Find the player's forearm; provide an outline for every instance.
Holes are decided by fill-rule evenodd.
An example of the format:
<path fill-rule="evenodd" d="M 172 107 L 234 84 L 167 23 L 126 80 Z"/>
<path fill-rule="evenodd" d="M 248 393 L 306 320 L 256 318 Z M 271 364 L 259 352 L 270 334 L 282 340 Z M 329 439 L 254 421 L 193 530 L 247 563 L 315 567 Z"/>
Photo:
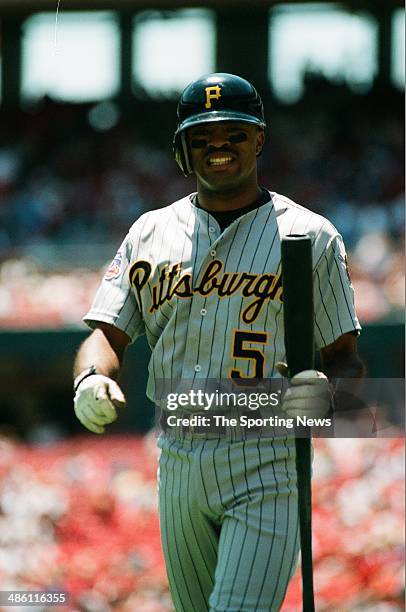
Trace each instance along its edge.
<path fill-rule="evenodd" d="M 360 390 L 362 386 L 362 379 L 365 375 L 365 367 L 363 362 L 359 356 L 357 351 L 356 338 L 355 334 L 347 333 L 340 337 L 332 344 L 326 347 L 322 351 L 322 370 L 327 376 L 334 391 L 334 411 L 341 411 L 353 410 L 357 405 Z"/>
<path fill-rule="evenodd" d="M 357 353 L 355 353 L 348 355 L 336 355 L 335 360 L 329 363 L 323 363 L 323 370 L 330 380 L 354 378 L 359 379 L 365 375 L 365 365 Z"/>
<path fill-rule="evenodd" d="M 111 378 L 116 379 L 120 369 L 123 357 L 124 351 L 121 347 L 113 346 L 102 329 L 96 329 L 82 344 L 77 354 L 74 364 L 74 378 L 84 371 L 92 366 L 96 367 L 97 372 Z"/>
<path fill-rule="evenodd" d="M 365 367 L 363 362 L 359 356 L 357 350 L 357 336 L 350 332 L 341 336 L 333 343 L 325 347 L 321 350 L 322 370 L 328 377 L 332 381 L 339 379 L 361 379 L 365 374 Z"/>
<path fill-rule="evenodd" d="M 355 353 L 338 359 L 329 365 L 325 370 L 334 391 L 334 413 L 347 413 L 355 410 L 359 410 L 360 405 L 358 400 L 363 383 L 362 379 L 365 375 L 365 365 L 356 352 Z"/>

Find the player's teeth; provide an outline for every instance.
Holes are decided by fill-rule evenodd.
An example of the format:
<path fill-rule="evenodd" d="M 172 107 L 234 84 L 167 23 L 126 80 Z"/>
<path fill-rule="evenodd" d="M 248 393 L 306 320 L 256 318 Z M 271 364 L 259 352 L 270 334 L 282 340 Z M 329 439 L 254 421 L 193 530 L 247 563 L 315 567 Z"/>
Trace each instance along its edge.
<path fill-rule="evenodd" d="M 223 158 L 213 158 L 209 160 L 209 163 L 212 165 L 219 165 L 233 161 L 231 157 L 225 157 Z"/>

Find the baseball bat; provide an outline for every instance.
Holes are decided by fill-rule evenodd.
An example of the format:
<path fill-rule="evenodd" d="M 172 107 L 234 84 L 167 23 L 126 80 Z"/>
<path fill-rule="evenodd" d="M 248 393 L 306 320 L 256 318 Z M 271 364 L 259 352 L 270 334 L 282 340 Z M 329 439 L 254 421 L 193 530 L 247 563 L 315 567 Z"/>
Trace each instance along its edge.
<path fill-rule="evenodd" d="M 284 319 L 284 333 L 287 363 L 290 377 L 304 370 L 313 369 L 315 361 L 314 338 L 314 314 L 312 257 L 311 238 L 306 235 L 287 235 L 281 242 L 282 281 L 283 291 Z M 306 437 L 295 437 L 299 519 L 300 529 L 301 555 L 303 598 L 303 612 L 314 612 L 313 566 L 312 559 L 312 524 L 311 515 L 312 511 L 311 488 L 311 432 L 309 427 L 300 433 Z"/>

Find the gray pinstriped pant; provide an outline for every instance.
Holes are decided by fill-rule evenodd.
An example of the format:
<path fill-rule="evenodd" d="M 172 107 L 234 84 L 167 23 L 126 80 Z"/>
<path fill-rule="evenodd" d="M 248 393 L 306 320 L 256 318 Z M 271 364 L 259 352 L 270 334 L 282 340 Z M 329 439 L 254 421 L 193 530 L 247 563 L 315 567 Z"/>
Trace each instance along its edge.
<path fill-rule="evenodd" d="M 251 612 L 278 611 L 284 599 L 289 581 L 297 566 L 299 539 L 294 439 L 287 438 L 253 438 L 230 442 L 224 438 L 208 439 L 188 434 L 181 438 L 162 434 L 158 442 L 161 452 L 158 478 L 161 537 L 172 598 L 177 612 Z"/>

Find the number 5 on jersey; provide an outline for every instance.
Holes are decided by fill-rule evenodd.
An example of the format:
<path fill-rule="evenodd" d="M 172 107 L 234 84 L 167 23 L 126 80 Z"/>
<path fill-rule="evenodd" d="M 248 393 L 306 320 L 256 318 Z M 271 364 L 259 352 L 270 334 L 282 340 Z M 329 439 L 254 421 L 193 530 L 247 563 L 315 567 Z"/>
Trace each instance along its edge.
<path fill-rule="evenodd" d="M 255 373 L 251 376 L 244 376 L 239 369 L 232 369 L 230 373 L 231 377 L 235 379 L 242 379 L 246 380 L 259 379 L 263 379 L 265 371 L 265 362 L 264 347 L 267 343 L 268 339 L 268 332 L 257 332 L 246 330 L 234 330 L 232 344 L 232 357 L 236 359 L 242 359 L 251 360 L 250 370 Z M 262 348 L 247 348 L 245 345 L 246 343 L 262 345 Z"/>

